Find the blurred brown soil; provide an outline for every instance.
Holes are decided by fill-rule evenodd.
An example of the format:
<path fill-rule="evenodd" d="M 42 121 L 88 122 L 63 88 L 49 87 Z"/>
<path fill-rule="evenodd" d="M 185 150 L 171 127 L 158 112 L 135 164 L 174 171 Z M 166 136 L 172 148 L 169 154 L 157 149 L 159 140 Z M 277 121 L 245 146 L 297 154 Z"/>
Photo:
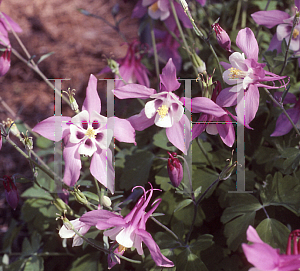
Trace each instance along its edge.
<path fill-rule="evenodd" d="M 3 0 L 0 9 L 7 14 L 20 25 L 23 31 L 19 36 L 31 55 L 37 56 L 33 59 L 37 62 L 41 55 L 51 52 L 55 53 L 38 65 L 47 78 L 68 78 L 72 80 L 62 82 L 62 89 L 65 90 L 69 87 L 76 89 L 76 98 L 80 107 L 85 97 L 85 91 L 90 73 L 95 75 L 106 66 L 103 55 L 109 56 L 113 54 L 115 58 L 125 57 L 127 47 L 118 33 L 101 20 L 83 15 L 77 10 L 81 8 L 104 18 L 113 25 L 114 21 L 111 11 L 115 4 L 119 3 L 120 11 L 116 18 L 118 19 L 126 17 L 120 25 L 121 31 L 129 42 L 137 38 L 137 20 L 131 18 L 131 13 L 135 1 L 129 1 L 125 4 L 123 0 L 100 0 L 94 1 L 68 0 L 64 1 L 56 0 L 45 1 L 41 0 L 26 1 L 22 0 Z M 11 68 L 5 76 L 0 78 L 0 96 L 19 117 L 31 127 L 35 125 L 40 121 L 53 115 L 54 107 L 54 97 L 53 90 L 33 71 L 12 54 Z M 16 150 L 8 144 L 4 144 L 0 153 L 0 177 L 17 173 L 23 174 L 27 176 L 31 175 L 30 169 L 26 160 L 18 154 Z M 106 89 L 105 83 L 98 82 L 98 90 L 103 103 L 105 103 Z M 12 45 L 21 55 L 25 57 L 24 53 L 11 32 L 10 39 Z M 12 116 L 0 105 L 0 121 Z M 73 111 L 63 102 L 63 115 L 73 116 Z M 0 187 L 0 199 L 4 198 L 4 190 L 1 182 Z M 96 76 L 101 79 L 105 76 Z M 2 199 L 0 205 L 4 206 Z M 17 142 L 16 137 L 11 137 Z M 2 209 L 0 215 L 2 216 Z"/>

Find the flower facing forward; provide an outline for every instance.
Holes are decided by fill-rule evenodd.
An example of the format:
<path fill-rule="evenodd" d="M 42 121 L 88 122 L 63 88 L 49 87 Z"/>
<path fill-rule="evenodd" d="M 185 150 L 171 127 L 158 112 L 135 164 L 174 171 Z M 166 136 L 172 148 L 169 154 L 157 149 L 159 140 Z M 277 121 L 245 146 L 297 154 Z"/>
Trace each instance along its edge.
<path fill-rule="evenodd" d="M 114 170 L 112 164 L 112 153 L 108 147 L 113 134 L 117 140 L 130 143 L 135 143 L 135 132 L 130 123 L 126 120 L 114 117 L 108 118 L 100 115 L 101 107 L 101 101 L 97 92 L 97 80 L 95 76 L 91 74 L 86 93 L 86 98 L 83 104 L 82 111 L 73 117 L 59 117 L 53 116 L 41 122 L 34 127 L 34 131 L 51 140 L 58 141 L 64 138 L 65 147 L 63 153 L 65 164 L 64 181 L 67 185 L 72 186 L 76 183 L 80 175 L 81 164 L 80 155 L 92 156 L 90 168 L 91 173 L 96 179 L 113 193 L 114 189 Z M 62 130 L 62 137 L 58 139 L 55 135 L 56 128 Z M 106 127 L 113 126 L 114 122 L 114 132 Z"/>
<path fill-rule="evenodd" d="M 91 227 L 78 220 L 80 219 L 78 217 L 77 219 L 69 221 L 68 223 L 64 223 L 64 224 L 59 231 L 59 234 L 61 238 L 73 238 L 73 240 L 72 247 L 77 246 L 79 246 L 83 244 L 83 239 L 72 230 L 70 223 L 72 224 L 75 230 L 76 230 L 82 235 L 86 234 L 90 228 Z"/>
<path fill-rule="evenodd" d="M 216 100 L 217 104 L 222 107 L 229 107 L 236 104 L 237 120 L 246 126 L 254 119 L 259 105 L 259 92 L 258 87 L 263 87 L 270 89 L 280 88 L 286 86 L 286 84 L 281 83 L 281 86 L 277 87 L 273 86 L 269 86 L 261 83 L 263 81 L 273 81 L 285 79 L 287 76 L 279 76 L 273 73 L 263 70 L 265 64 L 257 63 L 259 50 L 257 42 L 251 29 L 246 28 L 239 31 L 236 40 L 236 45 L 244 52 L 242 53 L 236 52 L 230 55 L 229 59 L 230 63 L 221 63 L 226 70 L 223 74 L 223 80 L 228 84 L 233 86 L 231 87 L 223 89 Z M 246 54 L 247 60 L 245 57 Z"/>
<path fill-rule="evenodd" d="M 80 221 L 84 222 L 86 225 L 93 226 L 100 230 L 105 230 L 103 234 L 111 239 L 116 241 L 119 244 L 118 249 L 119 254 L 128 248 L 136 248 L 139 255 L 143 254 L 142 242 L 144 242 L 148 248 L 153 259 L 157 266 L 170 267 L 174 266 L 173 262 L 162 255 L 158 246 L 149 233 L 145 230 L 146 228 L 145 224 L 150 216 L 158 206 L 161 200 L 161 199 L 156 200 L 152 205 L 153 206 L 146 214 L 145 210 L 149 203 L 154 190 L 151 186 L 151 189 L 147 191 L 144 190 L 144 195 L 142 196 L 128 215 L 124 217 L 106 210 L 96 210 L 88 212 L 81 217 Z"/>
<path fill-rule="evenodd" d="M 167 136 L 170 142 L 179 149 L 186 154 L 191 141 L 190 128 L 190 123 L 184 112 L 183 104 L 173 92 L 175 90 L 179 88 L 180 84 L 176 78 L 176 70 L 171 58 L 169 59 L 160 76 L 160 92 L 158 93 L 153 89 L 136 84 L 129 84 L 114 90 L 114 94 L 120 99 L 135 98 L 145 99 L 150 98 L 154 99 L 145 104 L 145 108 L 137 115 L 132 116 L 128 119 L 134 128 L 136 130 L 141 131 L 154 124 L 160 127 L 165 128 Z"/>
<path fill-rule="evenodd" d="M 250 271 L 297 271 L 300 267 L 300 255 L 282 255 L 279 253 L 279 249 L 275 249 L 270 246 L 262 241 L 256 231 L 252 226 L 249 226 L 247 232 L 247 240 L 253 243 L 252 245 L 242 244 L 243 251 L 248 261 L 256 267 L 248 270 Z"/>

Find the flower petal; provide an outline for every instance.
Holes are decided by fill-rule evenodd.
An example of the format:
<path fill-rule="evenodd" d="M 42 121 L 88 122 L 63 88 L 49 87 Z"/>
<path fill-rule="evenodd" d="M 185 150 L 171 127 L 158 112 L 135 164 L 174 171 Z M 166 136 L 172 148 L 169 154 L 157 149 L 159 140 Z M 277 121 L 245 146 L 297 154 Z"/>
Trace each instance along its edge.
<path fill-rule="evenodd" d="M 79 146 L 80 145 L 69 142 L 65 147 L 63 153 L 63 155 L 65 163 L 65 168 L 63 182 L 68 185 L 70 186 L 74 186 L 77 181 L 78 180 L 80 175 L 81 163 L 80 156 L 78 152 L 78 148 Z"/>
<path fill-rule="evenodd" d="M 171 261 L 163 255 L 162 255 L 158 246 L 151 236 L 147 231 L 140 229 L 135 231 L 136 235 L 138 235 L 144 243 L 145 243 L 149 250 L 152 258 L 156 264 L 156 265 L 164 267 L 173 267 L 174 265 L 172 261 Z"/>
<path fill-rule="evenodd" d="M 205 97 L 197 97 L 192 99 L 192 112 L 195 113 L 199 113 L 201 112 L 218 117 L 222 116 L 227 114 L 225 110 L 223 109 L 217 104 L 210 99 L 209 99 Z"/>
<path fill-rule="evenodd" d="M 150 97 L 151 95 L 156 93 L 156 90 L 142 85 L 136 84 L 127 84 L 127 85 L 117 88 L 113 90 L 114 94 L 117 98 L 122 99 L 137 98 L 146 99 Z"/>
<path fill-rule="evenodd" d="M 230 87 L 222 90 L 217 97 L 216 102 L 216 104 L 220 106 L 221 107 L 229 107 L 235 105 L 237 102 L 237 93 L 235 92 L 231 92 L 231 87 Z"/>
<path fill-rule="evenodd" d="M 117 140 L 121 142 L 134 143 L 136 146 L 135 135 L 135 130 L 132 126 L 129 121 L 125 119 L 121 119 L 116 117 L 114 117 L 114 135 Z M 109 120 L 110 121 L 111 117 Z"/>
<path fill-rule="evenodd" d="M 232 121 L 228 115 L 225 115 L 219 118 L 216 118 L 216 121 L 220 122 L 224 122 L 224 124 L 216 124 L 218 131 L 219 134 L 222 140 L 228 147 L 232 147 L 235 141 L 235 130 L 233 126 Z"/>
<path fill-rule="evenodd" d="M 193 140 L 201 134 L 205 129 L 208 124 L 209 116 L 207 114 L 203 113 L 195 124 L 192 125 L 192 140 Z"/>
<path fill-rule="evenodd" d="M 2 13 L 3 15 L 9 23 L 14 31 L 20 33 L 18 32 L 22 32 L 22 30 L 18 24 L 9 16 L 3 12 Z M 0 20 L 4 25 L 7 31 L 11 31 L 10 27 L 6 22 L 5 20 Z"/>
<path fill-rule="evenodd" d="M 259 50 L 257 42 L 255 37 L 254 34 L 251 29 L 246 27 L 245 29 L 240 30 L 237 36 L 236 41 L 236 45 L 244 52 L 247 57 L 248 58 L 253 59 L 256 61 L 258 61 L 258 54 Z"/>
<path fill-rule="evenodd" d="M 165 67 L 163 68 L 162 73 L 160 76 L 160 79 L 161 91 L 173 91 L 179 88 L 180 87 L 180 83 L 178 81 L 176 77 L 176 69 L 174 64 L 173 63 L 172 58 L 170 58 L 167 63 Z"/>
<path fill-rule="evenodd" d="M 251 15 L 251 16 L 256 23 L 260 25 L 266 26 L 267 28 L 271 28 L 279 24 L 283 23 L 283 20 L 286 19 L 290 18 L 289 14 L 288 14 L 285 12 L 277 10 L 271 10 L 269 11 L 259 11 L 252 14 Z"/>
<path fill-rule="evenodd" d="M 32 130 L 37 133 L 50 140 L 55 141 L 59 141 L 70 133 L 70 125 L 71 119 L 70 117 L 58 116 L 52 116 L 38 123 Z M 62 136 L 61 138 L 57 138 L 55 137 L 55 133 L 56 129 L 62 129 Z M 61 123 L 57 128 L 56 126 L 56 122 L 61 122 Z"/>
<path fill-rule="evenodd" d="M 259 103 L 259 91 L 256 85 L 252 84 L 250 84 L 248 90 L 245 94 L 245 122 L 248 126 L 250 123 L 254 118 L 258 109 Z"/>
<path fill-rule="evenodd" d="M 145 114 L 145 109 L 143 109 L 140 113 L 129 118 L 128 119 L 128 120 L 131 124 L 135 130 L 141 131 L 145 129 L 154 124 L 154 118 L 156 117 L 153 117 L 149 119 Z"/>
<path fill-rule="evenodd" d="M 92 74 L 91 73 L 86 91 L 86 97 L 83 104 L 82 109 L 83 110 L 87 110 L 91 115 L 91 112 L 95 111 L 99 113 L 101 112 L 101 101 L 98 94 L 97 89 L 97 78 Z"/>
<path fill-rule="evenodd" d="M 186 115 L 183 115 L 180 121 L 176 123 L 174 123 L 172 127 L 166 128 L 166 134 L 168 138 L 171 143 L 185 154 L 187 154 L 191 140 L 192 140 L 191 133 L 191 125 Z"/>
<path fill-rule="evenodd" d="M 98 225 L 100 229 L 100 230 L 104 230 L 108 228 L 115 226 L 110 224 L 110 225 L 106 227 L 101 227 L 101 222 L 102 222 L 106 223 L 108 219 L 116 217 L 120 217 L 120 215 L 115 214 L 110 211 L 101 209 L 102 210 L 96 210 L 90 211 L 82 215 L 79 220 L 87 225 L 91 226 L 95 226 Z"/>

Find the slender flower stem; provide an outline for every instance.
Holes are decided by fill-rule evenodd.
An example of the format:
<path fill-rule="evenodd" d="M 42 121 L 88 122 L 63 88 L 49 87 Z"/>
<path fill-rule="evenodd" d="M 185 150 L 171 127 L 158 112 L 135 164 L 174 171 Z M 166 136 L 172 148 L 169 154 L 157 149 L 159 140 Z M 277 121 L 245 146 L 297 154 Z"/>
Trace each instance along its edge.
<path fill-rule="evenodd" d="M 154 30 L 153 25 L 152 18 L 150 21 L 151 32 L 151 36 L 153 51 L 154 54 L 155 68 L 157 78 L 157 82 L 159 82 L 159 68 L 158 57 L 156 45 L 155 38 Z"/>
<path fill-rule="evenodd" d="M 151 216 L 149 217 L 157 224 L 163 228 L 172 235 L 175 239 L 180 240 L 178 236 L 171 230 L 156 219 L 155 217 Z"/>
<path fill-rule="evenodd" d="M 94 178 L 95 185 L 97 190 L 97 194 L 99 199 L 99 203 L 102 207 L 101 200 L 101 193 L 98 182 L 96 178 Z"/>
<path fill-rule="evenodd" d="M 288 58 L 288 56 L 290 45 L 292 38 L 294 29 L 298 22 L 299 18 L 298 19 L 296 15 L 295 16 L 293 22 L 293 24 L 289 38 L 289 39 L 286 50 L 285 55 L 285 57 L 283 65 L 281 70 L 279 74 L 280 76 L 284 70 L 284 69 L 286 66 Z"/>
<path fill-rule="evenodd" d="M 232 31 L 235 31 L 236 30 L 239 19 L 239 17 L 241 9 L 242 4 L 242 0 L 239 0 L 237 4 L 237 7 L 235 16 L 234 21 L 232 25 Z"/>
<path fill-rule="evenodd" d="M 247 11 L 248 0 L 243 0 L 242 9 L 243 7 L 242 12 L 241 27 L 242 29 L 246 27 Z"/>
<path fill-rule="evenodd" d="M 262 204 L 262 209 L 263 209 L 267 218 L 269 219 L 269 216 L 264 206 Z"/>
<path fill-rule="evenodd" d="M 297 134 L 300 136 L 300 133 L 298 129 L 286 111 L 283 106 L 283 105 L 278 102 L 272 95 L 269 91 L 268 89 L 264 88 L 264 89 L 269 97 L 271 98 L 271 100 L 275 103 L 281 108 L 283 112 L 286 116 L 292 125 Z"/>
<path fill-rule="evenodd" d="M 199 138 L 196 138 L 196 141 L 200 149 L 209 163 L 213 169 L 215 172 L 216 170 L 216 169 L 214 165 L 208 156 L 204 148 L 201 143 Z"/>
<path fill-rule="evenodd" d="M 201 201 L 213 186 L 219 182 L 219 176 L 205 191 L 200 197 L 194 205 L 194 213 L 192 223 L 190 227 L 190 229 L 186 237 L 185 244 L 187 244 L 190 238 L 192 231 L 193 230 L 196 219 L 198 207 Z"/>

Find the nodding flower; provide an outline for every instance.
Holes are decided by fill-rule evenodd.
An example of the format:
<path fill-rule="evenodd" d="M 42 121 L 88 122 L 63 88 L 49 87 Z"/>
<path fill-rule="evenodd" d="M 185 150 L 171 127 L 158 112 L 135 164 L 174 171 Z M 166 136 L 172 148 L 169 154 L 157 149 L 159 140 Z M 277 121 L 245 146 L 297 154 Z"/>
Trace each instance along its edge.
<path fill-rule="evenodd" d="M 9 205 L 15 210 L 17 207 L 19 200 L 19 196 L 16 185 L 15 184 L 11 177 L 9 176 L 4 175 L 3 178 L 3 185 L 5 189 L 5 193 L 6 199 Z"/>

